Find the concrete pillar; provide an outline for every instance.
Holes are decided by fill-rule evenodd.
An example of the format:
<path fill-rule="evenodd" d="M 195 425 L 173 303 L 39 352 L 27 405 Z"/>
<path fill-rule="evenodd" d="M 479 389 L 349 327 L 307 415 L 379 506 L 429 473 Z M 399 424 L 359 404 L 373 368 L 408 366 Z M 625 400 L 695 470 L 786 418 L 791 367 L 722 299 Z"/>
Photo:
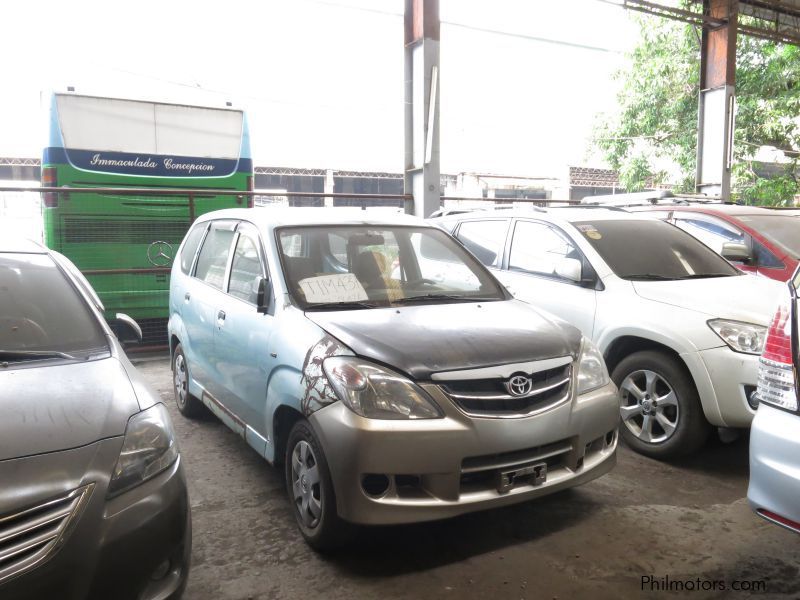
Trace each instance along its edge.
<path fill-rule="evenodd" d="M 701 68 L 698 122 L 697 168 L 696 187 L 698 192 L 729 199 L 733 146 L 735 94 L 736 36 L 737 26 L 738 2 L 734 0 L 703 0 L 705 15 L 723 22 L 720 26 L 704 24 L 701 43 Z"/>
<path fill-rule="evenodd" d="M 440 199 L 439 124 L 439 47 L 440 41 L 439 0 L 405 0 L 405 55 L 404 78 L 405 114 L 405 156 L 404 193 L 413 195 L 413 206 L 406 210 L 420 217 L 426 217 L 439 208 Z"/>
<path fill-rule="evenodd" d="M 334 193 L 334 184 L 333 169 L 327 169 L 326 172 L 324 184 L 324 193 L 329 194 Z M 327 195 L 324 199 L 324 206 L 329 208 L 334 206 L 333 197 Z"/>

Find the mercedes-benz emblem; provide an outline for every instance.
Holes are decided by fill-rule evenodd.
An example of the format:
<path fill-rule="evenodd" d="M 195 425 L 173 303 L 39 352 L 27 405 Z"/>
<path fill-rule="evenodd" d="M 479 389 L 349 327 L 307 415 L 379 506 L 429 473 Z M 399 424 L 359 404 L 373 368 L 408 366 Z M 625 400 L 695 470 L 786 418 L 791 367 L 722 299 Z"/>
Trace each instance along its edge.
<path fill-rule="evenodd" d="M 170 265 L 173 259 L 173 250 L 172 245 L 164 241 L 155 241 L 150 244 L 147 249 L 147 258 L 151 264 L 157 267 L 166 267 Z"/>
<path fill-rule="evenodd" d="M 506 389 L 512 396 L 519 397 L 527 395 L 530 393 L 533 387 L 533 380 L 525 374 L 519 374 L 511 377 L 504 385 Z"/>

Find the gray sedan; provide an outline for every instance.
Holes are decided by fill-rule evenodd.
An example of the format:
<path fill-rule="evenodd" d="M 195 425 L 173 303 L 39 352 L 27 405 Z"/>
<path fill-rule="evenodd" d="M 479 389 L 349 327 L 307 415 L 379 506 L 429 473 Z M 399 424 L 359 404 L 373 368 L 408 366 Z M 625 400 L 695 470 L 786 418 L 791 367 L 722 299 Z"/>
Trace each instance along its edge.
<path fill-rule="evenodd" d="M 87 282 L 67 259 L 32 242 L 1 243 L 0 248 L 0 525 L 0 597 L 7 599 L 77 598 L 162 599 L 179 597 L 187 580 L 191 542 L 190 512 L 184 474 L 173 430 L 165 407 L 137 374 L 102 316 L 102 305 Z M 120 336 L 140 334 L 134 322 L 122 315 Z"/>

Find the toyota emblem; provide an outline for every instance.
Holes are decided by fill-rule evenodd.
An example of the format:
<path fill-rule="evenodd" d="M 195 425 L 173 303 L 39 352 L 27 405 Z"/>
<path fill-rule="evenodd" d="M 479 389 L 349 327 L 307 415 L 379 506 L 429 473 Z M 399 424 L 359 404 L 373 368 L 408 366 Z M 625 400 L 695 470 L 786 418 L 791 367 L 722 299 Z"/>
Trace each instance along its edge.
<path fill-rule="evenodd" d="M 147 258 L 151 264 L 157 267 L 167 267 L 172 263 L 173 257 L 173 250 L 172 245 L 164 241 L 155 241 L 150 244 L 147 249 Z"/>
<path fill-rule="evenodd" d="M 512 396 L 519 397 L 528 395 L 531 391 L 533 387 L 533 381 L 529 376 L 522 374 L 512 376 L 504 385 L 506 389 Z"/>

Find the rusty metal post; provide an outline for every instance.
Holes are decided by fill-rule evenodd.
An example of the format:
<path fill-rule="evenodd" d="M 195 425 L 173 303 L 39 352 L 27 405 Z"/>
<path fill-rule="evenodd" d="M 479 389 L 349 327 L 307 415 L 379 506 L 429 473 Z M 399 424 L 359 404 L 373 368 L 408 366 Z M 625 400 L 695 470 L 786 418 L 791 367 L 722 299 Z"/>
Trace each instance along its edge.
<path fill-rule="evenodd" d="M 413 195 L 413 208 L 407 211 L 421 217 L 427 217 L 440 206 L 439 118 L 439 53 L 440 35 L 439 0 L 405 0 L 404 37 L 405 56 L 404 77 L 405 117 L 405 152 L 404 193 Z"/>
<path fill-rule="evenodd" d="M 698 120 L 697 168 L 696 187 L 699 193 L 718 195 L 725 199 L 730 199 L 731 168 L 733 156 L 735 93 L 736 38 L 738 15 L 738 0 L 703 0 L 704 14 L 724 22 L 722 26 L 703 25 L 701 45 L 701 69 Z"/>

